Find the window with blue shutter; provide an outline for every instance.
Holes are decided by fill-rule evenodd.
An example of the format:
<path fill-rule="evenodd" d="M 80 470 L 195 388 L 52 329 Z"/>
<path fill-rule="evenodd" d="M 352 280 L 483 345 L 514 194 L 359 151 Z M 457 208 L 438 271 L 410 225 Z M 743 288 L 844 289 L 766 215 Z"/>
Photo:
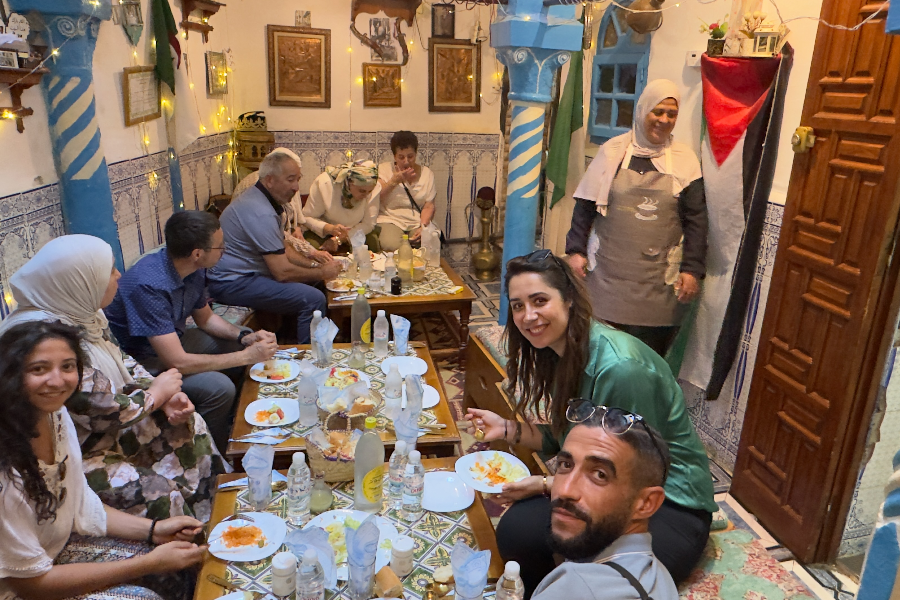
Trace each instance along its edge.
<path fill-rule="evenodd" d="M 600 144 L 631 129 L 636 103 L 647 82 L 650 46 L 650 34 L 637 34 L 625 22 L 625 12 L 612 4 L 605 12 L 598 29 L 596 44 L 597 48 L 592 67 L 590 113 L 588 129 L 592 142 Z"/>

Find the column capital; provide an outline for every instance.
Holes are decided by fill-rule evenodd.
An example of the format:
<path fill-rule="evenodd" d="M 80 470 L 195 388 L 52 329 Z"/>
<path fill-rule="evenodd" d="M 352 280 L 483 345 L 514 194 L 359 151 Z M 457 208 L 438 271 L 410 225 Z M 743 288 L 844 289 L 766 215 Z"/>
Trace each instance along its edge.
<path fill-rule="evenodd" d="M 531 47 L 504 47 L 496 49 L 498 60 L 509 69 L 510 85 L 509 99 L 512 101 L 546 103 L 551 102 L 551 93 L 556 70 L 570 60 L 570 52 L 566 50 L 553 50 Z"/>
<path fill-rule="evenodd" d="M 84 16 L 101 20 L 107 20 L 111 18 L 111 0 L 8 0 L 12 11 L 23 13 L 34 11 L 49 15 L 62 15 L 70 17 Z"/>

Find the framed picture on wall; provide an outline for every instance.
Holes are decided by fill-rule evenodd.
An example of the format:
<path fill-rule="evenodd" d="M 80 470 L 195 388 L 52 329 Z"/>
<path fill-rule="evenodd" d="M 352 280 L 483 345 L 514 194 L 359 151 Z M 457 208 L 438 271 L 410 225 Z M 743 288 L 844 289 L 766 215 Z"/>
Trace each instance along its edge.
<path fill-rule="evenodd" d="M 18 68 L 18 53 L 11 51 L 0 51 L 0 68 Z"/>
<path fill-rule="evenodd" d="M 392 65 L 380 63 L 363 63 L 364 107 L 401 107 L 401 72 L 400 65 Z"/>
<path fill-rule="evenodd" d="M 455 4 L 432 4 L 432 37 L 437 38 L 455 38 Z"/>
<path fill-rule="evenodd" d="M 161 108 L 159 86 L 159 82 L 153 66 L 125 67 L 123 74 L 123 95 L 125 126 L 131 126 L 161 117 Z"/>
<path fill-rule="evenodd" d="M 466 40 L 432 38 L 429 42 L 429 112 L 480 112 L 481 96 L 481 51 L 480 44 L 472 44 Z"/>
<path fill-rule="evenodd" d="M 222 52 L 216 52 L 208 51 L 206 55 L 207 79 L 207 91 L 208 95 L 213 96 L 224 95 L 228 93 L 227 66 L 227 62 L 226 55 Z"/>
<path fill-rule="evenodd" d="M 325 108 L 331 108 L 330 76 L 331 72 L 331 30 L 285 26 L 267 25 L 269 102 L 273 106 L 287 106 Z"/>

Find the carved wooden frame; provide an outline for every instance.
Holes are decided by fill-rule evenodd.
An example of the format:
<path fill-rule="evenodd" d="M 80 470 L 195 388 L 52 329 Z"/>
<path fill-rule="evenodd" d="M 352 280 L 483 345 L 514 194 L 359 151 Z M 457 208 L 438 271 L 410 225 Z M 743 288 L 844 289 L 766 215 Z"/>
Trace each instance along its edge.
<path fill-rule="evenodd" d="M 331 108 L 331 30 L 273 25 L 267 25 L 269 104 L 273 106 L 286 106 L 316 108 Z M 279 96 L 277 87 L 278 59 L 278 43 L 279 33 L 288 37 L 296 37 L 321 40 L 322 46 L 322 60 L 318 67 L 321 73 L 321 84 L 318 95 L 319 99 L 302 100 Z"/>
<path fill-rule="evenodd" d="M 429 57 L 428 67 L 429 71 L 428 92 L 429 112 L 480 112 L 481 104 L 481 43 L 472 44 L 468 40 L 439 38 L 430 38 L 428 52 Z M 441 48 L 452 48 L 456 49 L 463 47 L 471 51 L 473 71 L 469 76 L 472 83 L 473 101 L 471 105 L 464 105 L 452 103 L 440 103 L 435 97 L 438 80 L 443 71 L 436 66 Z"/>

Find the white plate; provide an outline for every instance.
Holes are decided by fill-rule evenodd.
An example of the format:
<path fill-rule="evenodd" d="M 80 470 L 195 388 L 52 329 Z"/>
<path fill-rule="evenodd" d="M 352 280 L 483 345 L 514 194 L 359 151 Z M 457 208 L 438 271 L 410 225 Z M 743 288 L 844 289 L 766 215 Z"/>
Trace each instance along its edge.
<path fill-rule="evenodd" d="M 432 408 L 440 403 L 440 395 L 435 387 L 425 384 L 424 387 L 422 407 L 424 409 Z M 404 382 L 402 393 L 402 399 L 405 406 L 406 400 L 406 386 Z"/>
<path fill-rule="evenodd" d="M 509 483 L 523 479 L 530 474 L 525 464 L 514 455 L 504 452 L 489 450 L 465 455 L 459 458 L 456 462 L 455 469 L 457 474 L 461 477 L 462 481 L 476 490 L 485 493 L 501 493 L 505 483 Z M 521 467 L 524 471 L 525 475 L 517 479 L 505 482 L 504 484 L 492 485 L 477 478 L 469 469 L 475 464 L 481 462 L 487 462 L 497 455 L 502 456 L 513 465 Z"/>
<path fill-rule="evenodd" d="M 376 555 L 375 572 L 388 565 L 391 557 L 391 547 L 383 547 L 385 540 L 395 541 L 400 534 L 394 525 L 383 517 L 376 515 L 376 524 L 380 532 L 378 549 Z M 370 513 L 347 509 L 328 511 L 312 518 L 303 528 L 304 530 L 313 527 L 319 527 L 323 529 L 335 522 L 343 523 L 345 519 L 349 517 L 361 523 Z M 337 565 L 337 578 L 346 581 L 348 576 L 348 566 L 345 562 Z M 335 558 L 337 562 L 337 550 L 335 549 Z"/>
<path fill-rule="evenodd" d="M 389 374 L 391 364 L 397 364 L 401 376 L 405 378 L 409 374 L 424 375 L 427 371 L 427 362 L 420 358 L 415 356 L 393 356 L 386 359 L 382 363 L 382 370 L 385 375 Z"/>
<path fill-rule="evenodd" d="M 279 426 L 294 423 L 299 419 L 299 404 L 296 399 L 284 398 L 273 398 L 262 398 L 249 404 L 245 410 L 244 416 L 246 421 L 250 424 L 255 426 L 270 427 Z M 260 422 L 255 419 L 256 412 L 270 409 L 272 404 L 276 404 L 281 408 L 285 415 L 283 419 L 274 423 L 268 421 Z"/>
<path fill-rule="evenodd" d="M 424 487 L 424 493 L 422 503 L 423 508 L 430 511 L 442 513 L 463 510 L 469 507 L 474 501 L 475 494 L 473 489 L 467 485 L 457 473 L 445 471 L 425 472 Z"/>
<path fill-rule="evenodd" d="M 339 285 L 337 280 L 331 280 L 325 282 L 325 287 L 330 291 L 337 293 L 346 293 L 352 291 L 354 291 L 360 287 L 361 283 L 355 280 L 349 280 L 352 281 L 352 285 L 349 288 L 345 285 Z M 346 278 L 340 278 L 343 279 L 348 279 Z"/>
<path fill-rule="evenodd" d="M 254 364 L 251 368 L 250 374 L 250 378 L 255 381 L 263 383 L 274 383 L 279 384 L 291 381 L 299 376 L 300 372 L 300 364 L 291 360 L 280 360 L 276 360 L 276 365 L 287 364 L 290 368 L 290 376 L 284 379 L 272 379 L 254 374 L 254 371 L 264 369 L 265 363 L 262 362 Z"/>
<path fill-rule="evenodd" d="M 286 523 L 279 517 L 270 513 L 253 512 L 248 514 L 254 521 L 235 519 L 219 523 L 210 534 L 209 539 L 213 540 L 209 547 L 210 553 L 218 558 L 234 562 L 249 562 L 264 559 L 274 554 L 282 544 L 287 532 Z M 255 525 L 261 529 L 266 539 L 266 544 L 262 547 L 254 546 L 229 548 L 225 546 L 220 537 L 229 526 L 242 526 L 244 525 Z"/>

